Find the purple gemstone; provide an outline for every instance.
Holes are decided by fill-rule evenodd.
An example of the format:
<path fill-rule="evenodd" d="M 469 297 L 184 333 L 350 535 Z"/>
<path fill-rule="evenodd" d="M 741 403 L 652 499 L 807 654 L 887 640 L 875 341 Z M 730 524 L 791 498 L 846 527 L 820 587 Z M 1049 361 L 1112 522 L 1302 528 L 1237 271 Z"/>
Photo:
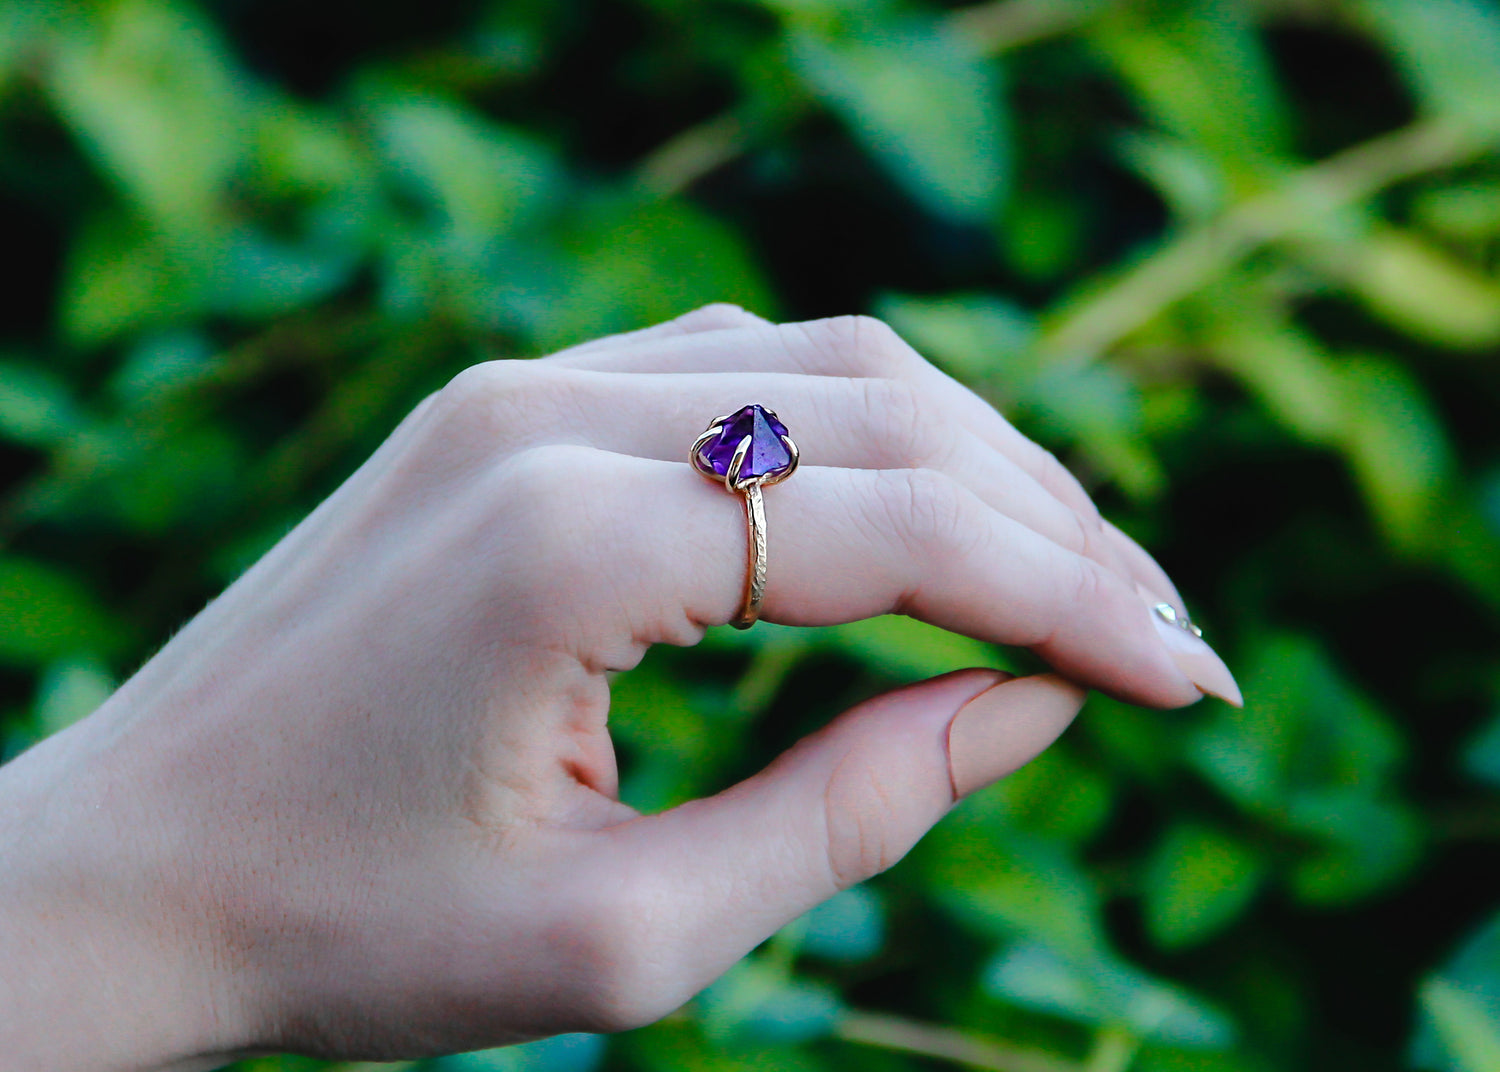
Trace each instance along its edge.
<path fill-rule="evenodd" d="M 700 459 L 719 476 L 726 474 L 740 443 L 747 435 L 751 437 L 750 445 L 736 479 L 777 475 L 791 466 L 791 454 L 780 437 L 787 435 L 787 429 L 773 414 L 758 405 L 748 405 L 724 421 L 719 436 L 700 449 Z"/>

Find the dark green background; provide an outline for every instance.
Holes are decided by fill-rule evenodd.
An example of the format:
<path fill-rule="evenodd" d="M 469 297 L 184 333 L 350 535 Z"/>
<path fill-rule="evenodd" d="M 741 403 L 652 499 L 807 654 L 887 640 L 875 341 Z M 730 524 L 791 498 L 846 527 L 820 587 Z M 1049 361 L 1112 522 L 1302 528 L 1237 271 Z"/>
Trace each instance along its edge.
<path fill-rule="evenodd" d="M 1242 681 L 1249 703 L 1158 714 L 1095 699 L 1062 743 L 1019 775 L 965 803 L 898 868 L 799 921 L 668 1022 L 608 1041 L 581 1036 L 421 1066 L 549 1072 L 940 1067 L 952 1059 L 1015 1072 L 1500 1069 L 1500 364 L 1500 9 L 1479 0 L 1005 1 L 964 6 L 843 0 L 349 3 L 11 0 L 0 4 L 0 192 L 9 280 L 0 290 L 0 724 L 7 756 L 85 714 L 182 622 L 339 482 L 418 398 L 472 361 L 527 356 L 727 299 L 778 319 L 873 311 L 1067 460 L 1112 517 L 1155 550 Z M 898 618 L 835 629 L 716 631 L 698 650 L 659 650 L 617 683 L 614 714 L 627 800 L 654 809 L 724 786 L 862 695 L 935 672 L 1014 657 Z M 256 1072 L 325 1066 L 266 1058 Z"/>

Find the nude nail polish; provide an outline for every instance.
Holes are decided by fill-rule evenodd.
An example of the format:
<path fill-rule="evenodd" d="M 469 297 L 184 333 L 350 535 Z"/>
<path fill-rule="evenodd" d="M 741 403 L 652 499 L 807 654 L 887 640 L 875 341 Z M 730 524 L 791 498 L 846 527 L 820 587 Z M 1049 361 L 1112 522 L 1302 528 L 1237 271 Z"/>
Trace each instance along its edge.
<path fill-rule="evenodd" d="M 1137 585 L 1137 591 L 1150 609 L 1150 617 L 1175 664 L 1204 694 L 1213 696 L 1237 707 L 1243 707 L 1243 696 L 1228 666 L 1201 637 L 1201 633 L 1187 616 L 1184 609 L 1158 597 L 1143 586 Z"/>
<path fill-rule="evenodd" d="M 1085 701 L 1085 690 L 1055 675 L 1048 674 L 1006 680 L 977 695 L 958 711 L 950 723 L 948 737 L 950 775 L 957 800 L 1008 775 L 1031 760 L 1053 742 L 1071 722 Z"/>

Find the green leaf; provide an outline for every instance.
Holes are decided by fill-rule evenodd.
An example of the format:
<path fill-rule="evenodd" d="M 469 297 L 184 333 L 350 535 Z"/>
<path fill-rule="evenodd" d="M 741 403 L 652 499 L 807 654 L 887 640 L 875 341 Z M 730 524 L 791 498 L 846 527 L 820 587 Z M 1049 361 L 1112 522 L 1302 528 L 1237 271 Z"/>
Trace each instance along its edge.
<path fill-rule="evenodd" d="M 551 350 L 598 336 L 660 322 L 712 301 L 728 301 L 765 313 L 774 307 L 767 287 L 734 230 L 683 202 L 642 199 L 632 196 L 610 196 L 579 211 L 558 239 L 561 251 L 557 263 L 537 266 L 533 278 L 513 273 L 499 284 L 492 301 L 505 307 L 542 350 Z"/>
<path fill-rule="evenodd" d="M 1289 325 L 1266 324 L 1269 309 L 1256 319 L 1246 310 L 1243 315 L 1222 320 L 1212 332 L 1210 353 L 1215 363 L 1230 372 L 1246 386 L 1274 418 L 1300 437 L 1312 443 L 1331 443 L 1345 434 L 1350 418 L 1345 402 L 1344 384 L 1340 368 L 1312 337 Z"/>
<path fill-rule="evenodd" d="M 1176 949 L 1201 942 L 1234 921 L 1245 910 L 1258 887 L 1266 867 L 1260 853 L 1231 834 L 1206 824 L 1189 821 L 1175 823 L 1161 839 L 1148 865 L 1143 899 L 1147 929 L 1155 942 L 1163 948 Z"/>
<path fill-rule="evenodd" d="M 1016 417 L 1023 424 L 1033 422 L 1042 433 L 1075 444 L 1093 465 L 1119 483 L 1122 490 L 1136 500 L 1150 500 L 1165 489 L 1166 478 L 1160 463 L 1146 442 L 1142 427 L 1142 402 L 1137 385 L 1121 370 L 1104 364 L 1079 365 L 1048 366 L 1029 383 L 1022 386 Z"/>
<path fill-rule="evenodd" d="M 1373 794 L 1387 787 L 1402 746 L 1393 725 L 1331 666 L 1316 640 L 1285 634 L 1262 642 L 1243 657 L 1246 704 L 1243 709 L 1222 706 L 1191 738 L 1188 756 L 1211 781 L 1247 809 L 1267 815 L 1284 814 L 1298 795 L 1344 786 Z"/>
<path fill-rule="evenodd" d="M 1337 673 L 1314 641 L 1285 635 L 1262 643 L 1245 658 L 1245 709 L 1223 708 L 1191 738 L 1188 757 L 1208 779 L 1249 812 L 1295 836 L 1306 845 L 1291 867 L 1292 886 L 1301 899 L 1316 903 L 1343 903 L 1385 886 L 1409 870 L 1417 857 L 1420 832 L 1409 809 L 1395 796 L 1395 773 L 1403 745 L 1390 721 Z"/>
<path fill-rule="evenodd" d="M 1042 944 L 1024 943 L 1011 947 L 994 960 L 984 973 L 984 988 L 994 996 L 1037 1010 L 1090 1024 L 1127 1027 L 1136 1036 L 1174 1046 L 1215 1049 L 1227 1047 L 1235 1039 L 1232 1025 L 1222 1014 L 1170 984 L 1155 979 L 1111 957 L 1089 959 L 1065 958 Z"/>
<path fill-rule="evenodd" d="M 36 722 L 41 736 L 47 736 L 61 731 L 94 711 L 114 692 L 116 685 L 114 678 L 103 665 L 93 658 L 64 659 L 48 667 L 39 684 L 36 701 Z"/>
<path fill-rule="evenodd" d="M 1500 1068 L 1500 915 L 1490 917 L 1469 936 L 1436 974 L 1424 980 L 1419 991 L 1420 1019 L 1412 1044 L 1412 1064 L 1434 1072 L 1497 1072 Z"/>
<path fill-rule="evenodd" d="M 1485 0 L 1362 0 L 1358 7 L 1377 33 L 1384 38 L 1404 70 L 1407 82 L 1416 88 L 1428 109 L 1488 129 L 1500 128 L 1500 101 L 1493 90 L 1500 81 L 1500 11 Z"/>
<path fill-rule="evenodd" d="M 131 463 L 102 475 L 92 505 L 108 507 L 114 517 L 130 531 L 157 535 L 169 529 L 208 525 L 236 501 L 245 467 L 242 449 L 226 427 L 205 425 L 181 429 L 170 439 L 154 440 L 145 435 L 125 448 L 132 451 Z"/>
<path fill-rule="evenodd" d="M 1255 185 L 1269 166 L 1284 158 L 1286 151 L 1285 112 L 1248 8 L 1234 0 L 1191 0 L 1187 2 L 1116 4 L 1093 27 L 1094 43 L 1117 68 L 1164 128 L 1236 169 L 1241 180 Z"/>
<path fill-rule="evenodd" d="M 1035 333 L 1035 323 L 1030 314 L 1009 302 L 990 294 L 960 293 L 931 298 L 891 294 L 881 299 L 877 313 L 928 359 L 963 381 L 974 383 L 1002 375 L 1022 374 Z"/>
<path fill-rule="evenodd" d="M 1500 1019 L 1489 1015 L 1481 1001 L 1441 978 L 1424 981 L 1419 993 L 1422 1008 L 1451 1061 L 1451 1066 L 1464 1072 L 1500 1072 Z"/>
<path fill-rule="evenodd" d="M 439 209 L 454 232 L 469 238 L 479 238 L 513 228 L 558 194 L 561 177 L 550 155 L 528 135 L 491 123 L 455 104 L 440 99 L 394 95 L 376 102 L 374 116 L 383 146 L 399 178 Z"/>
<path fill-rule="evenodd" d="M 57 109 L 96 158 L 106 177 L 119 185 L 145 215 L 161 227 L 180 232 L 211 225 L 218 213 L 221 193 L 249 147 L 246 87 L 229 65 L 217 40 L 194 8 L 163 0 L 113 0 L 101 4 L 90 35 L 76 34 L 62 39 L 50 64 L 43 65 Z"/>
<path fill-rule="evenodd" d="M 872 668 L 892 677 L 907 679 L 931 677 L 954 670 L 971 667 L 1011 668 L 1013 664 L 993 645 L 901 615 L 884 615 L 819 630 L 818 639 L 853 656 Z"/>
<path fill-rule="evenodd" d="M 964 41 L 936 27 L 915 22 L 886 23 L 865 28 L 862 32 L 825 37 L 803 30 L 793 31 L 788 42 L 792 67 L 848 124 L 851 130 L 917 201 L 938 214 L 984 223 L 994 212 L 1004 189 L 1009 165 L 1006 125 L 994 66 L 972 52 Z"/>
<path fill-rule="evenodd" d="M 858 884 L 835 895 L 803 916 L 799 951 L 826 959 L 843 962 L 856 962 L 870 958 L 881 950 L 885 939 L 885 917 L 883 903 L 872 887 Z"/>
<path fill-rule="evenodd" d="M 1100 956 L 1107 945 L 1103 936 L 1099 890 L 1061 844 L 987 822 L 982 805 L 971 799 L 961 803 L 918 849 L 923 875 L 935 899 L 960 921 L 981 932 L 1007 939 L 1034 939 L 1064 954 L 1086 960 Z"/>
<path fill-rule="evenodd" d="M 678 680 L 652 663 L 648 661 L 630 671 L 616 676 L 611 683 L 609 726 L 612 737 L 623 752 L 620 798 L 641 811 L 654 812 L 678 805 L 701 794 L 717 766 L 716 757 L 725 744 L 722 728 L 711 725 Z"/>
<path fill-rule="evenodd" d="M 120 630 L 82 582 L 60 570 L 35 560 L 12 555 L 0 557 L 0 664 L 32 665 L 60 658 L 116 651 L 122 638 Z"/>
<path fill-rule="evenodd" d="M 1496 711 L 1481 730 L 1464 749 L 1462 757 L 1462 766 L 1470 775 L 1491 786 L 1500 787 L 1500 711 Z"/>
<path fill-rule="evenodd" d="M 721 1040 L 748 1038 L 770 1043 L 800 1042 L 828 1035 L 844 1011 L 843 1003 L 834 989 L 824 984 L 789 977 L 780 967 L 757 959 L 748 959 L 740 962 L 699 996 L 704 1030 L 709 1037 Z"/>
<path fill-rule="evenodd" d="M 626 1066 L 648 1072 L 828 1072 L 830 1066 L 807 1046 L 778 1045 L 741 1034 L 722 1039 L 708 1037 L 698 1024 L 686 1017 L 673 1017 L 616 1038 L 630 1057 Z"/>
<path fill-rule="evenodd" d="M 1419 858 L 1422 834 L 1416 818 L 1406 806 L 1359 791 L 1346 789 L 1299 793 L 1287 815 L 1288 829 L 1318 838 L 1321 843 L 1298 859 L 1290 871 L 1290 885 L 1300 900 L 1312 904 L 1344 904 L 1391 885 L 1409 871 Z"/>
<path fill-rule="evenodd" d="M 575 1033 L 559 1035 L 523 1044 L 450 1056 L 431 1062 L 433 1072 L 593 1072 L 603 1061 L 608 1042 L 603 1035 Z"/>
<path fill-rule="evenodd" d="M 237 226 L 224 230 L 205 265 L 206 306 L 209 310 L 248 320 L 259 320 L 284 315 L 327 297 L 348 281 L 363 251 L 335 239 L 322 241 L 290 242 L 278 239 L 255 227 Z"/>
<path fill-rule="evenodd" d="M 1453 468 L 1452 454 L 1443 425 L 1421 384 L 1402 366 L 1384 357 L 1352 358 L 1342 367 L 1343 397 L 1349 420 L 1344 446 L 1365 495 L 1387 535 L 1398 547 L 1412 551 L 1424 547 L 1447 521 L 1444 503 Z"/>
<path fill-rule="evenodd" d="M 287 100 L 267 100 L 255 113 L 255 160 L 258 182 L 270 192 L 284 196 L 305 193 L 326 194 L 362 186 L 372 181 L 368 158 L 361 153 L 346 129 L 327 121 L 325 115 Z"/>
<path fill-rule="evenodd" d="M 1446 185 L 1423 191 L 1413 198 L 1412 216 L 1430 230 L 1449 238 L 1467 242 L 1482 241 L 1500 233 L 1500 182 L 1472 182 L 1455 185 Z"/>
<path fill-rule="evenodd" d="M 77 408 L 67 385 L 46 369 L 33 364 L 0 359 L 0 437 L 33 447 L 47 447 L 73 433 L 81 426 L 83 418 Z"/>
<path fill-rule="evenodd" d="M 148 407 L 164 395 L 198 381 L 218 369 L 210 341 L 198 332 L 179 330 L 143 334 L 125 354 L 109 383 L 110 393 L 126 407 Z"/>
<path fill-rule="evenodd" d="M 1116 138 L 1116 148 L 1123 160 L 1157 190 L 1171 207 L 1175 217 L 1186 222 L 1202 222 L 1218 214 L 1227 204 L 1227 185 L 1223 168 L 1216 160 L 1189 142 L 1150 131 L 1125 131 Z"/>
<path fill-rule="evenodd" d="M 1053 745 L 1021 768 L 982 792 L 986 805 L 990 800 L 1008 824 L 1044 839 L 1076 845 L 1084 844 L 1108 821 L 1115 802 L 1114 787 L 1109 777 L 1093 765 L 1082 762 L 1065 741 Z"/>
<path fill-rule="evenodd" d="M 103 342 L 119 334 L 146 325 L 169 323 L 201 309 L 206 289 L 203 279 L 188 272 L 175 252 L 159 236 L 139 220 L 120 213 L 105 212 L 79 228 L 70 251 L 60 302 L 60 314 L 63 330 L 70 339 L 84 344 Z"/>
<path fill-rule="evenodd" d="M 1500 284 L 1412 233 L 1384 228 L 1339 250 L 1327 263 L 1373 313 L 1420 340 L 1455 349 L 1485 348 L 1500 340 Z"/>

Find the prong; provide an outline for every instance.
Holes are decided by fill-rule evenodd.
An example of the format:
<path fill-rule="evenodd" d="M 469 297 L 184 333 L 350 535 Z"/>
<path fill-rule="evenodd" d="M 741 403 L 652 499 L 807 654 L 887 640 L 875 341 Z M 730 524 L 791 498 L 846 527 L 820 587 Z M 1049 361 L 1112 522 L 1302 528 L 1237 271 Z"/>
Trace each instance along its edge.
<path fill-rule="evenodd" d="M 714 424 L 699 436 L 690 449 L 690 462 L 697 471 L 715 480 L 719 479 L 719 474 L 715 473 L 711 467 L 706 467 L 700 456 L 700 452 L 707 443 L 719 435 L 722 430 L 722 424 Z"/>
<path fill-rule="evenodd" d="M 747 434 L 742 439 L 737 447 L 724 476 L 724 482 L 727 490 L 731 492 L 738 492 L 744 485 L 738 478 L 752 441 L 752 436 Z"/>

